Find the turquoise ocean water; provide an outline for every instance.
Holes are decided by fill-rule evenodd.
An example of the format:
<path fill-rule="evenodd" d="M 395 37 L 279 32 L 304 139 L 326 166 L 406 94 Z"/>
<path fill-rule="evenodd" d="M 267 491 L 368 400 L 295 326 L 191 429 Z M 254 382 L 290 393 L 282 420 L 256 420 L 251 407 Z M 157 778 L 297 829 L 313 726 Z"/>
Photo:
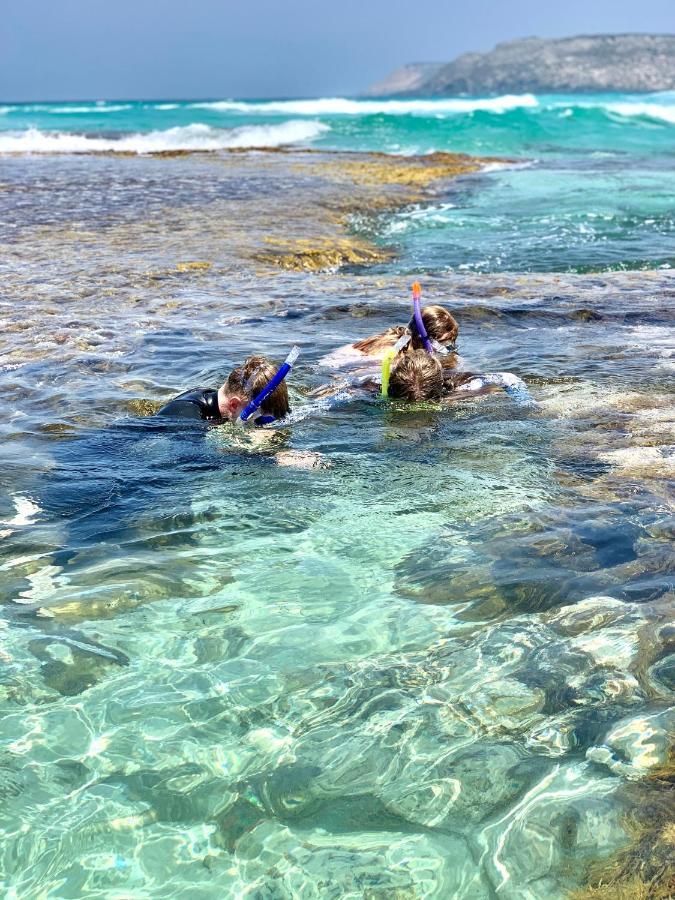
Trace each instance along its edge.
<path fill-rule="evenodd" d="M 496 176 L 465 180 L 435 205 L 407 211 L 384 226 L 383 235 L 399 244 L 406 265 L 476 271 L 522 270 L 533 271 L 652 268 L 673 265 L 675 93 L 649 95 L 513 96 L 478 99 L 410 100 L 358 100 L 339 99 L 261 101 L 123 102 L 88 102 L 0 106 L 0 152 L 62 153 L 114 150 L 137 152 L 253 147 L 300 146 L 408 154 L 449 151 L 513 158 L 519 162 Z"/>
<path fill-rule="evenodd" d="M 646 96 L 529 96 L 448 100 L 120 101 L 0 106 L 0 895 L 9 898 L 152 898 L 561 900 L 586 881 L 586 868 L 626 847 L 630 871 L 663 878 L 671 852 L 659 835 L 672 820 L 672 797 L 662 773 L 673 747 L 675 672 L 672 631 L 674 423 L 675 94 Z M 350 218 L 352 231 L 393 249 L 392 260 L 373 269 L 317 273 L 273 271 L 241 254 L 251 235 L 282 237 L 329 196 L 308 148 L 405 154 L 456 151 L 490 157 L 480 173 L 434 185 L 426 202 Z M 408 319 L 411 276 L 422 278 L 425 298 L 450 306 L 460 323 L 459 353 L 474 371 L 512 371 L 524 378 L 538 405 L 524 410 L 497 394 L 450 409 L 401 407 L 375 399 L 316 406 L 307 393 L 330 378 L 320 358 L 339 345 Z M 247 353 L 263 352 L 280 361 L 294 342 L 303 350 L 291 383 L 294 419 L 262 447 L 231 428 L 170 428 L 143 414 L 189 385 L 216 385 Z M 327 468 L 305 471 L 275 465 L 276 450 L 320 451 Z M 654 833 L 637 851 L 630 819 Z M 230 149 L 283 147 L 289 154 L 229 153 Z M 152 152 L 213 150 L 161 158 Z"/>

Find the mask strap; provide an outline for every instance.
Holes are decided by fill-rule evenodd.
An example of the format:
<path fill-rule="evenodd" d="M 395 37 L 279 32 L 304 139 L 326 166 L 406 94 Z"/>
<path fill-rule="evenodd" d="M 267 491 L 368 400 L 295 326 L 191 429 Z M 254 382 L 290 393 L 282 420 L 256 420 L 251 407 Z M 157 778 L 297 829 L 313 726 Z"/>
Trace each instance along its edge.
<path fill-rule="evenodd" d="M 413 338 L 408 328 L 403 334 L 397 341 L 391 350 L 394 356 L 403 351 L 407 346 Z"/>

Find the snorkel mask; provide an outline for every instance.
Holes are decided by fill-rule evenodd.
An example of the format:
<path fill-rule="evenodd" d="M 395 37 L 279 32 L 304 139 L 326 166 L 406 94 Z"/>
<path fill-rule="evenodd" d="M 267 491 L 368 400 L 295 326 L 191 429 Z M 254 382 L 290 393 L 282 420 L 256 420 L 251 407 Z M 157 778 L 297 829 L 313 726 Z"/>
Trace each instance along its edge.
<path fill-rule="evenodd" d="M 245 407 L 238 418 L 238 422 L 244 423 L 251 419 L 254 425 L 259 426 L 270 424 L 277 420 L 273 415 L 259 413 L 260 407 L 265 400 L 282 382 L 290 371 L 300 354 L 299 347 L 293 346 L 286 359 L 279 369 L 263 388 Z M 247 384 L 247 388 L 258 373 L 254 372 Z"/>

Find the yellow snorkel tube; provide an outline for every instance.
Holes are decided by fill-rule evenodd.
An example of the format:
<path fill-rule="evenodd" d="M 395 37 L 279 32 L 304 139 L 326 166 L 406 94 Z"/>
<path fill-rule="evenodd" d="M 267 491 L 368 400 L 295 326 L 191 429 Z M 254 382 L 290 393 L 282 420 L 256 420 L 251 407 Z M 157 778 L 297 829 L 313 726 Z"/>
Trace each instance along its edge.
<path fill-rule="evenodd" d="M 381 395 L 386 398 L 388 394 L 391 366 L 396 351 L 391 349 L 386 351 L 382 360 L 381 383 Z"/>
<path fill-rule="evenodd" d="M 382 361 L 381 393 L 383 397 L 388 397 L 388 392 L 391 368 L 393 360 L 407 347 L 411 340 L 411 331 L 407 328 L 393 347 L 385 352 Z"/>

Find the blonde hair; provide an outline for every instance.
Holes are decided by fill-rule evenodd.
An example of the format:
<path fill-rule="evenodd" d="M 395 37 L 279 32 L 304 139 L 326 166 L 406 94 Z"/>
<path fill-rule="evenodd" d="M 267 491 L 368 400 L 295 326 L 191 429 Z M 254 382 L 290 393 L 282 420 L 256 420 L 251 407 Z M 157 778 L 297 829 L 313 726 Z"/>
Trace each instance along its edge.
<path fill-rule="evenodd" d="M 395 326 L 383 332 L 355 342 L 352 346 L 367 355 L 383 350 L 389 349 L 406 331 L 405 326 Z"/>
<path fill-rule="evenodd" d="M 258 394 L 269 382 L 276 372 L 278 367 L 262 356 L 250 356 L 245 359 L 243 364 L 230 373 L 225 383 L 226 390 L 231 393 L 240 393 L 250 399 Z M 288 391 L 285 381 L 282 381 L 262 403 L 260 408 L 262 413 L 268 414 L 280 419 L 287 415 L 290 410 Z"/>

